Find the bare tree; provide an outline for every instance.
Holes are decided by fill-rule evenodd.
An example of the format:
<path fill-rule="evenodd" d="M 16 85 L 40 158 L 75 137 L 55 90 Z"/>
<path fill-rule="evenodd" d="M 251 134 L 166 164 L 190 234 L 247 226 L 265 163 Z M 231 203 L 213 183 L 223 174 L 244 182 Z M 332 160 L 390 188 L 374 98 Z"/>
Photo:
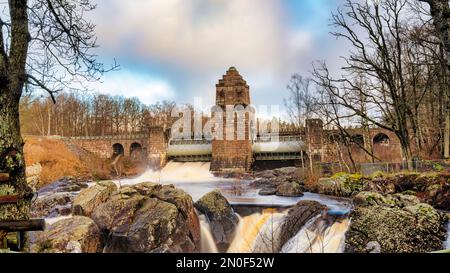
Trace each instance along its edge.
<path fill-rule="evenodd" d="M 313 171 L 312 147 L 311 142 L 311 134 L 309 126 L 305 126 L 305 122 L 313 117 L 318 105 L 315 90 L 313 90 L 313 85 L 314 83 L 312 79 L 307 77 L 306 78 L 298 74 L 294 74 L 291 78 L 290 84 L 286 87 L 289 91 L 289 96 L 284 102 L 291 122 L 299 129 L 305 129 L 307 141 L 309 160 L 309 167 L 311 174 Z M 301 159 L 302 167 L 305 168 L 305 159 L 303 149 L 301 152 Z"/>
<path fill-rule="evenodd" d="M 444 157 L 449 159 L 450 155 L 450 98 L 449 100 L 450 92 L 450 21 L 450 8 L 448 0 L 418 0 L 419 2 L 423 2 L 429 5 L 431 17 L 432 17 L 435 30 L 439 36 L 444 53 L 442 58 L 445 64 L 446 70 L 447 85 L 445 89 L 441 91 L 445 94 L 446 104 L 444 139 Z"/>
<path fill-rule="evenodd" d="M 64 89 L 69 90 L 83 88 L 83 82 L 97 80 L 107 70 L 101 63 L 97 62 L 96 56 L 91 50 L 97 47 L 94 32 L 94 25 L 86 20 L 85 14 L 96 7 L 88 0 L 9 0 L 0 4 L 3 12 L 0 16 L 0 141 L 0 171 L 9 173 L 10 177 L 8 185 L 14 189 L 12 193 L 21 196 L 21 200 L 18 204 L 4 205 L 0 206 L 0 219 L 27 219 L 28 215 L 31 191 L 25 180 L 25 166 L 23 154 L 23 141 L 21 135 L 19 120 L 19 102 L 24 90 L 40 89 L 46 91 L 54 100 L 54 94 Z"/>
<path fill-rule="evenodd" d="M 343 56 L 346 64 L 342 69 L 347 75 L 337 79 L 332 77 L 326 65 L 322 63 L 315 65 L 313 73 L 317 83 L 338 100 L 337 102 L 351 113 L 381 128 L 391 131 L 396 134 L 401 144 L 403 161 L 408 165 L 412 157 L 408 125 L 411 109 L 405 76 L 405 69 L 403 61 L 405 54 L 402 44 L 405 34 L 402 23 L 404 18 L 407 0 L 361 1 L 347 0 L 343 7 L 332 15 L 332 21 L 337 30 L 333 35 L 348 41 L 352 47 L 349 56 Z M 354 82 L 354 75 L 365 75 L 367 85 L 363 88 Z M 363 111 L 357 106 L 362 94 L 367 102 L 367 111 Z"/>

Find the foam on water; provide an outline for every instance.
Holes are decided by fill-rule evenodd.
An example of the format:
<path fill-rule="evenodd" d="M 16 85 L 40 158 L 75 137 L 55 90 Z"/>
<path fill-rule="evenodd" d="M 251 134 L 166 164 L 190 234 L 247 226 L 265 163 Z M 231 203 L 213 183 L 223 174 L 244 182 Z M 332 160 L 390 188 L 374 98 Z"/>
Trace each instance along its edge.
<path fill-rule="evenodd" d="M 284 245 L 281 252 L 284 253 L 341 253 L 344 251 L 345 243 L 345 235 L 350 224 L 349 218 L 329 224 L 326 219 L 323 219 L 319 216 L 312 219 L 293 237 Z"/>
<path fill-rule="evenodd" d="M 160 171 L 149 170 L 137 178 L 120 180 L 121 185 L 132 185 L 147 181 L 148 182 L 155 182 L 165 184 L 171 184 L 183 182 L 184 183 L 202 183 L 211 182 L 219 180 L 210 171 L 210 163 L 204 162 L 175 162 L 171 161 Z"/>

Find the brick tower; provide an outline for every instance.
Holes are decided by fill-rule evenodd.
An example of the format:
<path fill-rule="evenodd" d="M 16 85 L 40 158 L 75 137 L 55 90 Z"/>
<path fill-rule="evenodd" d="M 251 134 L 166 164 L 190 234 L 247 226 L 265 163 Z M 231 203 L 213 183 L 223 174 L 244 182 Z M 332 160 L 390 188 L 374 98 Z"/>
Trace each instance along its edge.
<path fill-rule="evenodd" d="M 230 112 L 230 109 L 235 109 L 236 106 L 241 106 L 244 108 L 250 107 L 250 100 L 249 87 L 247 83 L 235 68 L 231 67 L 226 73 L 216 86 L 216 107 L 220 107 L 224 111 L 223 120 L 223 138 L 219 139 L 215 138 L 212 142 L 212 154 L 211 171 L 250 171 L 253 162 L 252 143 L 250 133 L 250 113 L 244 111 L 239 114 L 236 112 Z"/>

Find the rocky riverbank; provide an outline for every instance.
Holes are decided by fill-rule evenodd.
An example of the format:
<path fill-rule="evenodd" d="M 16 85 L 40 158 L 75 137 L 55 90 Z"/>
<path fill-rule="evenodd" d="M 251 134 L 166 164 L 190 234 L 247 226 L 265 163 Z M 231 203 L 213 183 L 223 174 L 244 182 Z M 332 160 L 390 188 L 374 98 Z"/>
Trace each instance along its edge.
<path fill-rule="evenodd" d="M 395 174 L 377 173 L 369 177 L 365 177 L 359 174 L 338 173 L 328 178 L 319 179 L 317 183 L 312 185 L 307 185 L 301 181 L 298 170 L 294 168 L 285 168 L 281 169 L 255 173 L 256 181 L 252 183 L 253 187 L 261 189 L 260 194 L 277 194 L 276 190 L 270 193 L 270 189 L 275 189 L 284 184 L 298 185 L 305 191 L 340 197 L 352 198 L 354 205 L 354 209 L 350 216 L 352 220 L 346 241 L 346 252 L 379 252 L 398 253 L 407 252 L 411 253 L 436 251 L 443 249 L 447 234 L 446 228 L 448 217 L 437 209 L 450 211 L 450 174 L 437 172 L 423 173 L 406 172 Z"/>
<path fill-rule="evenodd" d="M 88 184 L 72 178 L 65 178 L 41 189 L 32 209 L 33 217 L 45 217 L 70 216 L 48 226 L 44 232 L 30 233 L 30 252 L 201 252 L 203 227 L 200 223 L 200 215 L 210 231 L 210 243 L 220 251 L 225 253 L 236 239 L 237 230 L 243 231 L 241 222 L 226 198 L 218 191 L 213 191 L 205 195 L 195 203 L 189 194 L 171 185 L 144 183 L 120 187 L 115 183 L 106 181 Z M 317 185 L 304 185 L 296 168 L 284 168 L 278 170 L 255 173 L 255 180 L 249 185 L 262 191 L 272 189 L 272 193 L 281 196 L 301 196 L 305 192 L 314 192 L 353 199 L 354 207 L 350 216 L 351 220 L 345 240 L 345 252 L 429 252 L 443 249 L 446 236 L 447 217 L 432 206 L 446 207 L 446 176 L 413 175 L 401 174 L 387 177 L 379 175 L 370 178 L 342 173 L 319 181 Z M 302 201 L 282 213 L 274 213 L 280 228 L 270 236 L 275 240 L 269 251 L 281 251 L 283 245 L 289 242 L 290 250 L 303 249 L 295 247 L 291 238 L 302 238 L 301 231 L 309 232 L 306 224 L 314 226 L 320 230 L 330 228 L 328 221 L 334 217 L 347 220 L 348 214 L 332 211 L 321 203 L 312 201 Z M 318 222 L 310 222 L 320 215 L 329 215 Z M 268 226 L 258 222 L 254 222 L 267 232 Z M 255 251 L 266 251 L 268 249 L 254 246 Z M 266 221 L 268 216 L 262 212 L 260 219 Z"/>
<path fill-rule="evenodd" d="M 71 212 L 73 216 L 56 222 L 48 226 L 44 232 L 30 232 L 30 252 L 103 252 L 107 253 L 122 252 L 194 252 L 198 250 L 200 239 L 200 226 L 198 217 L 191 197 L 183 191 L 169 185 L 162 185 L 151 183 L 144 183 L 118 189 L 113 182 L 101 182 L 83 190 L 65 205 L 71 204 Z M 55 202 L 48 202 L 46 207 L 42 205 L 33 208 L 36 214 L 48 214 Z M 37 199 L 37 204 L 43 204 L 50 199 L 46 195 Z M 54 196 L 60 194 L 56 192 L 50 195 Z"/>
<path fill-rule="evenodd" d="M 365 191 L 377 192 L 383 194 L 393 194 L 398 193 L 416 196 L 422 202 L 430 205 L 437 209 L 450 211 L 450 173 L 430 172 L 425 173 L 407 172 L 403 172 L 395 174 L 376 173 L 369 177 L 358 174 L 338 173 L 330 177 L 318 179 L 317 183 L 311 184 L 305 184 L 299 174 L 298 168 L 290 168 L 292 167 L 254 173 L 255 181 L 250 185 L 260 190 L 260 195 L 272 195 L 279 194 L 279 188 L 295 188 L 299 191 L 310 192 L 340 197 L 351 197 L 360 192 Z"/>

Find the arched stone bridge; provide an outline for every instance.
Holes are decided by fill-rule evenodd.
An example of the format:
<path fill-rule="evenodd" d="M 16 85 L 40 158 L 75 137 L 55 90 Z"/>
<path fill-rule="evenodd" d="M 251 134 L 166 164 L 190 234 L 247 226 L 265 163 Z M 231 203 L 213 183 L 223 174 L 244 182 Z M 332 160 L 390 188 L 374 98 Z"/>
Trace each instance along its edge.
<path fill-rule="evenodd" d="M 162 127 L 157 127 L 150 129 L 148 133 L 108 136 L 94 136 L 72 137 L 71 140 L 79 146 L 90 152 L 95 154 L 100 157 L 106 159 L 113 158 L 119 155 L 130 157 L 135 160 L 143 160 L 151 162 L 157 166 L 161 166 L 164 165 L 166 159 L 167 143 L 166 135 Z"/>

